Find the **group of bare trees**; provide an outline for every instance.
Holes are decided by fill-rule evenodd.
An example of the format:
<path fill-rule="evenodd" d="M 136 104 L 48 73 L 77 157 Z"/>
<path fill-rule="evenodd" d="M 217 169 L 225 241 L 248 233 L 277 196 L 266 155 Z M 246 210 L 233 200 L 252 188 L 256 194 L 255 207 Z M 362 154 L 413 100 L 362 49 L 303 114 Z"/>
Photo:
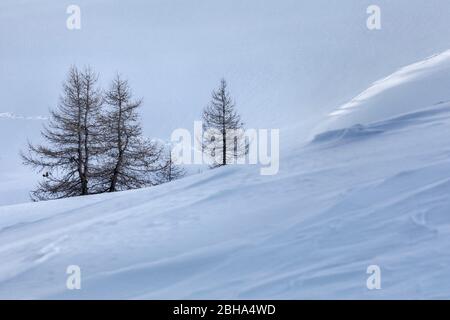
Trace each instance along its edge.
<path fill-rule="evenodd" d="M 175 166 L 165 146 L 144 137 L 142 131 L 137 111 L 143 100 L 134 100 L 128 82 L 117 75 L 106 92 L 100 89 L 98 83 L 98 76 L 90 67 L 83 70 L 72 67 L 63 86 L 63 91 L 57 108 L 51 112 L 51 119 L 42 132 L 45 144 L 41 145 L 28 144 L 28 150 L 22 153 L 23 162 L 43 173 L 43 179 L 31 194 L 33 200 L 44 200 L 132 189 L 155 185 L 181 177 L 184 173 L 183 168 Z"/>
<path fill-rule="evenodd" d="M 111 83 L 107 90 L 103 90 L 99 87 L 97 74 L 89 67 L 82 70 L 72 66 L 63 85 L 63 91 L 57 108 L 51 111 L 51 118 L 41 133 L 45 143 L 40 145 L 34 145 L 29 142 L 27 151 L 21 153 L 24 163 L 43 173 L 43 179 L 31 194 L 32 199 L 36 201 L 134 189 L 165 183 L 182 177 L 186 174 L 184 168 L 178 166 L 166 146 L 144 137 L 139 119 L 138 109 L 142 103 L 142 99 L 133 99 L 131 90 L 127 81 L 118 75 Z M 235 109 L 235 104 L 228 91 L 226 81 L 222 80 L 218 89 L 212 92 L 212 100 L 204 110 L 202 115 L 204 135 L 202 141 L 203 152 L 214 159 L 212 167 L 217 167 L 229 164 L 248 153 L 248 143 L 243 136 L 243 124 Z"/>

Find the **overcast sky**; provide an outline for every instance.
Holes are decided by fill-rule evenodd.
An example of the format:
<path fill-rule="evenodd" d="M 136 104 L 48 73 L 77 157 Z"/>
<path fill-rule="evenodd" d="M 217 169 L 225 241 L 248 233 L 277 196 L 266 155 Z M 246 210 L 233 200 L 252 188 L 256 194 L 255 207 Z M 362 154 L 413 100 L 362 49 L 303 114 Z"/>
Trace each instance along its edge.
<path fill-rule="evenodd" d="M 313 1 L 281 0 L 272 1 L 250 0 L 217 1 L 213 0 L 87 1 L 63 1 L 1 0 L 0 8 L 0 112 L 14 112 L 25 115 L 47 115 L 48 109 L 56 105 L 62 82 L 70 65 L 92 65 L 100 74 L 101 80 L 105 85 L 117 71 L 128 78 L 136 95 L 144 98 L 143 116 L 146 135 L 167 138 L 173 129 L 180 127 L 191 128 L 194 120 L 199 119 L 202 109 L 208 102 L 211 90 L 215 88 L 222 76 L 226 77 L 245 121 L 249 126 L 265 128 L 301 124 L 311 117 L 315 118 L 344 103 L 379 78 L 389 74 L 399 67 L 450 47 L 448 33 L 450 29 L 450 2 L 446 0 L 398 0 L 394 1 L 328 0 Z M 371 31 L 366 28 L 367 6 L 375 2 L 382 8 L 382 30 Z M 81 30 L 67 30 L 66 25 L 66 7 L 76 3 L 81 9 Z"/>

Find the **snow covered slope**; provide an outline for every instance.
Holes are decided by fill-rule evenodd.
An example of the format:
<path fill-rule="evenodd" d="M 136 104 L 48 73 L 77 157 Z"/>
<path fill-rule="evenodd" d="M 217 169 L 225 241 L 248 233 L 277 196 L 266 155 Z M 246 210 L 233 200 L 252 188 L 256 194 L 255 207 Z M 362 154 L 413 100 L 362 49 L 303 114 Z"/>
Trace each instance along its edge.
<path fill-rule="evenodd" d="M 421 81 L 406 81 L 396 91 L 400 97 L 391 99 L 391 91 L 378 90 L 377 101 L 398 101 L 390 105 L 397 110 L 390 115 L 372 110 L 380 106 L 375 103 L 364 110 L 371 112 L 373 121 L 357 122 L 321 133 L 304 146 L 295 142 L 296 132 L 282 131 L 281 172 L 275 176 L 260 176 L 257 167 L 226 167 L 149 189 L 56 201 L 0 207 L 0 261 L 7 262 L 0 265 L 0 298 L 210 298 L 290 298 L 450 298 L 450 196 L 450 102 L 443 96 L 428 95 L 428 100 L 415 95 L 420 85 L 426 86 L 432 80 L 449 82 L 450 71 L 425 62 L 427 76 Z M 66 290 L 66 267 L 77 264 L 82 270 L 82 290 Z M 382 290 L 369 291 L 366 287 L 368 265 L 379 265 L 382 273 Z M 404 103 L 411 103 L 414 108 L 408 111 Z"/>
<path fill-rule="evenodd" d="M 442 53 L 434 55 L 424 60 L 402 68 L 396 72 L 385 78 L 376 82 L 370 87 L 352 100 L 330 113 L 331 120 L 326 123 L 329 127 L 345 127 L 352 124 L 358 123 L 362 124 L 383 119 L 429 106 L 443 103 L 450 100 L 450 50 Z"/>
<path fill-rule="evenodd" d="M 366 28 L 366 9 L 373 1 L 234 0 L 230 1 L 106 1 L 78 0 L 82 14 L 82 30 L 70 31 L 65 28 L 67 1 L 3 0 L 0 5 L 0 205 L 0 298 L 370 298 L 450 298 L 450 196 L 450 51 L 402 68 L 398 68 L 448 48 L 450 2 L 441 0 L 378 0 L 382 13 L 382 30 L 372 32 Z M 144 96 L 143 123 L 147 136 L 167 138 L 174 128 L 192 128 L 218 79 L 225 75 L 247 126 L 258 128 L 281 128 L 281 167 L 278 176 L 260 176 L 258 167 L 226 167 L 149 189 L 48 202 L 15 204 L 28 201 L 28 192 L 40 176 L 23 167 L 17 154 L 29 138 L 35 142 L 49 109 L 56 105 L 61 83 L 70 64 L 91 65 L 100 73 L 103 85 L 118 71 L 129 77 L 136 96 Z M 82 270 L 82 291 L 66 290 L 66 267 L 77 264 Z M 368 291 L 366 285 L 368 265 L 379 265 L 382 272 L 382 291 Z M 374 84 L 347 104 L 350 98 L 393 70 L 398 71 Z M 309 143 L 303 143 L 313 126 Z"/>

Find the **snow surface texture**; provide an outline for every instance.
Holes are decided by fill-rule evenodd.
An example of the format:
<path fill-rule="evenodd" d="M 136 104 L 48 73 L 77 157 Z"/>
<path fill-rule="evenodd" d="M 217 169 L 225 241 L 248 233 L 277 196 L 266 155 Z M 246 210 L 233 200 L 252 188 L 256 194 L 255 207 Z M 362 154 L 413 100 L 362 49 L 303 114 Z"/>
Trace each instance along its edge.
<path fill-rule="evenodd" d="M 355 123 L 365 123 L 389 117 L 403 112 L 407 112 L 431 104 L 439 104 L 447 101 L 449 97 L 448 80 L 448 76 L 450 72 L 450 50 L 440 54 L 436 54 L 424 60 L 402 68 L 386 78 L 376 82 L 368 89 L 329 115 L 333 118 L 331 122 L 336 121 L 338 126 Z"/>
<path fill-rule="evenodd" d="M 47 202 L 0 207 L 0 261 L 5 262 L 0 265 L 0 298 L 99 298 L 156 299 L 169 298 L 242 299 L 361 298 L 365 299 L 416 298 L 450 298 L 450 139 L 450 95 L 433 94 L 432 89 L 441 90 L 441 81 L 450 84 L 450 71 L 447 67 L 449 53 L 444 53 L 421 63 L 410 66 L 380 82 L 351 103 L 365 122 L 348 124 L 348 114 L 339 112 L 334 114 L 329 130 L 319 133 L 308 143 L 299 145 L 296 131 L 283 131 L 280 174 L 273 176 L 260 176 L 258 167 L 229 166 L 149 189 Z M 82 274 L 82 290 L 66 290 L 66 267 L 79 264 Z M 369 291 L 366 287 L 368 265 L 377 265 L 381 268 L 382 290 Z M 421 85 L 428 88 L 426 97 L 416 95 Z M 426 77 L 417 77 L 418 66 Z M 388 101 L 390 108 L 387 114 L 384 106 Z"/>

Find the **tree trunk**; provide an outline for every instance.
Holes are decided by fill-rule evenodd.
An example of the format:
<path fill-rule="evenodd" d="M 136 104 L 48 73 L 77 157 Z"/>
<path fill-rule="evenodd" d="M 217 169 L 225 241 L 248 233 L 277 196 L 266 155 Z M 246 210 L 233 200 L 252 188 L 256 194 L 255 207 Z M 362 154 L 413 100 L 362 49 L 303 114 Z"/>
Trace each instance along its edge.
<path fill-rule="evenodd" d="M 122 164 L 123 155 L 122 140 L 121 126 L 122 118 L 122 106 L 120 101 L 119 103 L 119 110 L 117 128 L 117 136 L 118 142 L 117 140 L 118 148 L 118 156 L 115 168 L 114 169 L 109 190 L 109 192 L 115 192 L 118 178 L 119 170 Z"/>
<path fill-rule="evenodd" d="M 225 100 L 222 107 L 222 117 L 223 115 L 222 124 L 222 131 L 223 149 L 222 151 L 223 155 L 223 159 L 222 164 L 225 166 L 227 164 L 226 159 L 226 150 L 227 146 L 226 135 L 226 123 L 225 116 L 226 118 L 225 104 Z"/>

